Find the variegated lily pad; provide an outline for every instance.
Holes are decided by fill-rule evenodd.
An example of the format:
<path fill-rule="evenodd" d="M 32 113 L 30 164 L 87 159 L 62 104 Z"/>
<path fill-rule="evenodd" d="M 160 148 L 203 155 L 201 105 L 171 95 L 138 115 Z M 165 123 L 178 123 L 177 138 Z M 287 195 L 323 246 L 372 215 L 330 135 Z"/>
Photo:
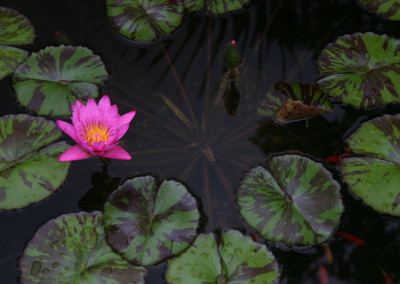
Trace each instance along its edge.
<path fill-rule="evenodd" d="M 12 9 L 0 7 L 0 79 L 4 78 L 6 75 L 11 74 L 20 63 L 28 56 L 28 52 L 14 47 L 8 46 L 6 45 L 22 45 L 32 43 L 35 36 L 33 28 L 29 20 L 18 12 Z"/>
<path fill-rule="evenodd" d="M 245 176 L 238 190 L 238 203 L 241 209 L 240 213 L 248 224 L 255 228 L 265 240 L 283 242 L 289 245 L 313 245 L 325 242 L 337 226 L 344 208 L 341 200 L 339 183 L 334 180 L 331 173 L 325 169 L 322 165 L 302 156 L 296 155 L 283 155 L 274 157 L 266 163 L 266 167 L 258 166 L 250 170 Z"/>
<path fill-rule="evenodd" d="M 24 207 L 31 203 L 40 201 L 53 193 L 64 181 L 67 175 L 70 162 L 62 163 L 57 160 L 60 154 L 64 152 L 69 146 L 64 142 L 50 144 L 61 136 L 61 132 L 55 123 L 39 117 L 33 117 L 21 114 L 19 115 L 7 115 L 0 118 L 0 209 L 14 209 Z"/>
<path fill-rule="evenodd" d="M 143 267 L 134 266 L 113 251 L 110 246 L 106 243 L 104 229 L 102 225 L 102 214 L 97 211 L 92 213 L 81 212 L 63 215 L 51 220 L 38 229 L 35 235 L 25 249 L 19 264 L 22 273 L 20 283 L 88 283 L 92 284 L 103 283 L 115 284 L 128 283 L 144 283 L 144 278 L 148 271 Z"/>
<path fill-rule="evenodd" d="M 385 17 L 391 20 L 395 20 L 396 21 L 400 20 L 400 1 L 398 0 L 359 0 L 360 3 L 366 7 L 372 12 Z"/>
<path fill-rule="evenodd" d="M 358 196 L 368 205 L 380 213 L 385 213 L 397 216 L 400 216 L 400 169 L 399 165 L 400 161 L 400 115 L 393 116 L 386 115 L 364 123 L 346 140 L 353 153 L 361 155 L 363 157 L 349 157 L 344 159 L 340 166 L 343 175 L 344 181 L 348 184 L 351 191 Z"/>
<path fill-rule="evenodd" d="M 245 4 L 251 0 L 210 0 L 206 1 L 202 0 L 183 0 L 184 6 L 189 12 L 193 12 L 201 10 L 204 7 L 206 11 L 216 15 L 220 14 L 224 14 L 238 10 L 243 8 Z"/>
<path fill-rule="evenodd" d="M 200 216 L 195 198 L 188 192 L 185 186 L 178 182 L 171 180 L 162 181 L 161 186 L 157 180 L 151 176 L 142 176 L 127 181 L 111 195 L 104 207 L 104 225 L 110 245 L 124 257 L 133 263 L 143 265 L 152 265 L 174 256 L 188 247 L 195 238 Z"/>
<path fill-rule="evenodd" d="M 6 46 L 0 45 L 0 80 L 4 78 L 7 75 L 12 73 L 16 69 L 18 65 L 22 63 L 28 55 L 28 52 L 24 50 L 17 48 L 9 46 Z"/>
<path fill-rule="evenodd" d="M 268 251 L 265 245 L 255 243 L 250 237 L 246 237 L 236 230 L 232 230 L 222 233 L 219 246 L 212 234 L 202 234 L 198 236 L 196 240 L 190 248 L 175 259 L 169 261 L 167 271 L 165 276 L 168 283 L 177 284 L 189 283 L 193 284 L 210 283 L 238 283 L 242 284 L 253 283 L 278 283 L 279 274 L 277 265 L 271 252 Z"/>
<path fill-rule="evenodd" d="M 359 108 L 368 108 L 382 106 L 395 102 L 400 102 L 400 40 L 383 35 L 377 35 L 369 32 L 367 33 L 356 33 L 352 35 L 346 35 L 338 38 L 335 43 L 329 44 L 321 53 L 318 59 L 319 72 L 327 77 L 318 80 L 318 84 L 322 90 L 339 102 L 349 104 Z"/>
<path fill-rule="evenodd" d="M 118 33 L 127 38 L 136 41 L 151 41 L 161 36 L 172 33 L 181 23 L 183 16 L 184 8 L 181 0 L 106 0 L 107 11 L 107 15 L 112 26 Z"/>
<path fill-rule="evenodd" d="M 271 116 L 277 121 L 288 121 L 301 119 L 325 113 L 332 112 L 333 110 L 332 106 L 327 97 L 319 88 L 313 85 L 300 82 L 283 82 L 277 84 L 271 89 L 260 103 L 258 109 L 258 114 L 262 116 Z"/>
<path fill-rule="evenodd" d="M 14 72 L 12 83 L 19 102 L 29 109 L 41 115 L 60 116 L 67 116 L 71 114 L 71 107 L 77 99 L 85 101 L 89 98 L 97 98 L 99 94 L 99 88 L 104 82 L 108 76 L 103 63 L 98 55 L 94 55 L 92 51 L 84 47 L 75 47 L 62 45 L 57 47 L 48 47 L 36 53 L 32 53 Z"/>

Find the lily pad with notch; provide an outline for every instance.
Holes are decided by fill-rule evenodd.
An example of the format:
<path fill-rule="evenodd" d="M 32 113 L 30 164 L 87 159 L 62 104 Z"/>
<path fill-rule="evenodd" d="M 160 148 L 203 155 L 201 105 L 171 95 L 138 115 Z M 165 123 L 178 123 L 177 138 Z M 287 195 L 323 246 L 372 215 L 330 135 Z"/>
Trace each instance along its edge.
<path fill-rule="evenodd" d="M 192 243 L 196 236 L 200 217 L 196 200 L 188 191 L 184 185 L 174 180 L 165 180 L 160 184 L 157 178 L 150 176 L 142 176 L 128 180 L 120 187 L 110 195 L 109 200 L 104 207 L 104 224 L 109 244 L 125 258 L 133 263 L 141 265 L 153 265 L 178 254 L 187 248 Z"/>
<path fill-rule="evenodd" d="M 169 261 L 165 277 L 168 283 L 178 284 L 183 283 L 190 283 L 194 284 L 207 283 L 278 283 L 279 274 L 277 264 L 272 253 L 268 251 L 266 245 L 254 242 L 249 236 L 244 236 L 239 232 L 235 230 L 231 230 L 221 233 L 219 245 L 212 234 L 200 234 L 190 248 L 175 259 Z"/>
<path fill-rule="evenodd" d="M 49 221 L 37 230 L 34 236 L 25 249 L 19 263 L 21 271 L 21 283 L 89 283 L 93 284 L 100 283 L 108 283 L 112 284 L 127 283 L 144 283 L 144 278 L 147 273 L 146 267 L 134 266 L 112 250 L 105 240 L 105 233 L 102 224 L 102 216 L 101 212 L 96 211 L 92 213 L 82 212 L 62 215 Z"/>
<path fill-rule="evenodd" d="M 90 98 L 97 98 L 99 94 L 99 89 L 107 79 L 108 75 L 104 65 L 99 56 L 92 53 L 92 51 L 84 47 L 77 47 L 61 45 L 57 47 L 48 47 L 30 55 L 15 71 L 12 80 L 13 87 L 16 93 L 18 101 L 27 108 L 41 115 L 58 116 L 69 116 L 71 113 L 71 108 L 77 98 L 83 102 Z"/>
<path fill-rule="evenodd" d="M 275 122 L 289 122 L 295 120 L 306 118 L 321 114 L 327 113 L 333 111 L 332 105 L 329 100 L 329 99 L 319 88 L 314 85 L 301 82 L 282 82 L 276 84 L 266 95 L 259 104 L 257 111 L 259 115 L 274 117 Z"/>
<path fill-rule="evenodd" d="M 4 78 L 7 75 L 12 73 L 21 62 L 23 62 L 28 55 L 27 51 L 12 46 L 24 45 L 32 43 L 35 36 L 34 30 L 29 20 L 18 12 L 10 8 L 0 7 L 0 79 Z"/>
<path fill-rule="evenodd" d="M 363 200 L 368 205 L 378 212 L 396 216 L 400 216 L 400 192 L 399 188 L 400 180 L 400 115 L 385 115 L 363 123 L 346 141 L 351 151 L 360 156 L 344 158 L 340 166 L 344 181 L 348 184 L 350 191 Z"/>
<path fill-rule="evenodd" d="M 344 210 L 340 193 L 340 184 L 334 180 L 331 173 L 320 164 L 306 157 L 291 154 L 276 156 L 267 161 L 266 166 L 257 166 L 247 172 L 238 189 L 238 203 L 240 207 L 240 213 L 248 224 L 257 230 L 262 237 L 269 241 L 283 242 L 288 245 L 315 245 L 326 241 L 338 225 L 341 215 Z"/>
<path fill-rule="evenodd" d="M 400 20 L 400 1 L 398 0 L 359 0 L 359 2 L 372 12 L 378 15 L 383 16 L 388 19 L 396 21 Z"/>
<path fill-rule="evenodd" d="M 184 8 L 181 0 L 176 1 L 170 0 L 146 0 L 142 1 L 138 0 L 106 0 L 107 11 L 107 15 L 112 27 L 121 35 L 129 39 L 136 41 L 152 41 L 175 31 L 182 21 L 184 13 Z"/>
<path fill-rule="evenodd" d="M 317 82 L 319 87 L 338 102 L 352 105 L 358 108 L 365 109 L 382 106 L 391 103 L 400 102 L 400 40 L 384 35 L 377 35 L 371 32 L 340 36 L 334 43 L 329 44 L 322 51 L 318 59 L 318 65 L 319 71 L 324 77 Z"/>
<path fill-rule="evenodd" d="M 18 209 L 26 206 L 33 202 L 37 202 L 47 197 L 56 191 L 64 181 L 67 175 L 70 162 L 60 162 L 56 159 L 69 147 L 65 142 L 54 142 L 61 137 L 61 132 L 55 123 L 40 117 L 34 117 L 21 114 L 19 115 L 7 115 L 0 118 L 0 209 Z"/>

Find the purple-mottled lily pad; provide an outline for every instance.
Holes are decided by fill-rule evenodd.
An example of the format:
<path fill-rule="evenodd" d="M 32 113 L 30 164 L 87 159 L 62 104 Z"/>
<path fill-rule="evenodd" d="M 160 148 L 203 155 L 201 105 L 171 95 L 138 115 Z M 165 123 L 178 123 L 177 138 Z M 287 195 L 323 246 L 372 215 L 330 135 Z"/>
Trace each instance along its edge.
<path fill-rule="evenodd" d="M 206 10 L 212 13 L 217 15 L 220 14 L 224 14 L 238 10 L 243 8 L 245 4 L 249 2 L 251 0 L 209 0 L 211 1 L 206 1 Z"/>
<path fill-rule="evenodd" d="M 203 234 L 199 235 L 191 247 L 175 259 L 169 261 L 165 277 L 168 283 L 178 284 L 183 283 L 199 284 L 202 283 L 238 283 L 242 284 L 253 283 L 278 283 L 279 274 L 277 265 L 271 252 L 268 251 L 265 245 L 256 243 L 249 236 L 245 237 L 239 232 L 235 230 L 221 233 L 220 242 L 218 246 L 213 234 Z"/>
<path fill-rule="evenodd" d="M 172 33 L 181 23 L 183 17 L 184 9 L 182 0 L 106 0 L 107 11 L 107 15 L 112 27 L 121 35 L 129 39 L 136 41 L 152 41 L 162 36 Z"/>
<path fill-rule="evenodd" d="M 165 180 L 160 185 L 157 179 L 150 176 L 141 176 L 127 181 L 111 195 L 104 207 L 104 225 L 110 245 L 125 258 L 133 263 L 143 265 L 153 265 L 178 254 L 188 247 L 195 238 L 200 216 L 195 198 L 187 191 L 186 187 L 177 181 Z"/>
<path fill-rule="evenodd" d="M 344 159 L 340 166 L 344 180 L 349 185 L 349 189 L 375 210 L 381 213 L 385 213 L 397 216 L 400 216 L 400 191 L 399 187 L 400 181 L 400 115 L 384 115 L 384 116 L 371 120 L 362 124 L 350 137 L 346 139 L 350 149 L 356 154 L 361 155 L 361 157 L 349 157 Z"/>
<path fill-rule="evenodd" d="M 36 53 L 32 53 L 15 71 L 12 79 L 13 87 L 16 93 L 18 101 L 27 108 L 41 115 L 60 116 L 69 116 L 71 113 L 71 108 L 77 98 L 83 102 L 90 98 L 97 98 L 99 94 L 99 88 L 108 77 L 105 67 L 99 56 L 94 55 L 92 51 L 84 47 L 75 47 L 62 45 L 57 47 L 48 47 Z"/>
<path fill-rule="evenodd" d="M 20 45 L 32 43 L 35 36 L 33 28 L 28 19 L 16 11 L 8 8 L 0 7 L 0 79 L 4 78 L 6 75 L 11 74 L 22 61 L 28 56 L 28 52 L 8 45 Z"/>
<path fill-rule="evenodd" d="M 9 46 L 6 46 L 0 45 L 0 80 L 4 78 L 7 75 L 12 73 L 17 67 L 20 64 L 25 60 L 28 55 L 28 52 L 24 50 L 17 48 Z"/>
<path fill-rule="evenodd" d="M 238 203 L 241 209 L 241 214 L 247 223 L 256 229 L 265 240 L 283 242 L 289 245 L 313 245 L 325 242 L 337 226 L 343 211 L 343 206 L 340 194 L 340 185 L 333 178 L 331 173 L 320 164 L 300 155 L 283 155 L 274 157 L 266 162 L 266 167 L 258 166 L 247 172 L 238 190 Z"/>
<path fill-rule="evenodd" d="M 33 117 L 21 114 L 19 115 L 7 115 L 0 118 L 0 209 L 16 209 L 24 207 L 31 203 L 40 201 L 53 193 L 64 181 L 67 175 L 70 162 L 62 163 L 57 160 L 60 154 L 70 147 L 64 142 L 52 143 L 61 136 L 61 132 L 55 123 L 40 117 Z"/>
<path fill-rule="evenodd" d="M 33 42 L 35 35 L 34 30 L 29 20 L 18 12 L 10 8 L 0 7 L 0 45 L 20 45 L 29 44 Z"/>
<path fill-rule="evenodd" d="M 333 43 L 324 48 L 318 59 L 319 72 L 326 76 L 317 82 L 322 90 L 339 102 L 352 105 L 359 108 L 364 109 L 381 106 L 395 102 L 400 102 L 400 40 L 384 35 L 378 35 L 369 32 L 365 33 L 357 33 L 340 37 Z"/>
<path fill-rule="evenodd" d="M 396 21 L 400 20 L 400 1 L 398 0 L 359 0 L 359 2 L 371 11 L 377 14 L 385 17 L 391 20 L 395 20 Z"/>
<path fill-rule="evenodd" d="M 56 218 L 51 220 L 38 229 L 34 236 L 25 249 L 19 264 L 22 273 L 20 283 L 88 283 L 92 284 L 103 283 L 115 284 L 128 283 L 144 283 L 144 278 L 148 271 L 143 267 L 135 266 L 131 264 L 116 253 L 112 251 L 111 247 L 106 243 L 104 229 L 102 225 L 102 214 L 97 211 L 92 213 L 82 212 L 62 215 Z"/>
<path fill-rule="evenodd" d="M 275 85 L 267 94 L 260 103 L 258 107 L 258 114 L 262 116 L 269 116 L 274 117 L 275 121 L 291 121 L 306 118 L 325 113 L 332 112 L 333 110 L 332 106 L 327 97 L 319 88 L 313 85 L 300 82 L 283 82 Z"/>
<path fill-rule="evenodd" d="M 206 0 L 208 1 L 200 0 L 183 0 L 184 6 L 187 11 L 191 12 L 195 12 L 200 10 L 204 7 L 206 11 L 216 15 L 222 14 L 226 14 L 243 8 L 245 4 L 251 0 Z"/>

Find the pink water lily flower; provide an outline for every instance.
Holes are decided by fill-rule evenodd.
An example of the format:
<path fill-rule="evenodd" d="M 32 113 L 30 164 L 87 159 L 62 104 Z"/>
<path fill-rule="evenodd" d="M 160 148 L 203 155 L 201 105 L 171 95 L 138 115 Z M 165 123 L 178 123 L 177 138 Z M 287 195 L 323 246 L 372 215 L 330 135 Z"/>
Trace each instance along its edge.
<path fill-rule="evenodd" d="M 129 124 L 135 115 L 136 111 L 132 111 L 121 116 L 118 113 L 118 109 L 116 105 L 111 106 L 109 97 L 105 95 L 99 100 L 98 106 L 94 100 L 89 99 L 86 106 L 77 100 L 72 107 L 72 125 L 66 122 L 59 120 L 56 121 L 59 128 L 71 137 L 78 144 L 71 147 L 62 154 L 58 159 L 60 161 L 69 161 L 85 159 L 95 156 L 101 156 L 107 158 L 129 160 L 131 157 L 128 152 L 118 145 L 119 141 L 129 128 Z"/>

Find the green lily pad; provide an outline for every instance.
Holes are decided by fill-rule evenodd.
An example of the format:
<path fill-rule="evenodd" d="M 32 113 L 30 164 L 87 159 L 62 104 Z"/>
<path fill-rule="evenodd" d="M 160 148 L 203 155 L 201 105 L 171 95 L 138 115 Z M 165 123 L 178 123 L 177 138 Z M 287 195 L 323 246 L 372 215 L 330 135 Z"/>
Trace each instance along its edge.
<path fill-rule="evenodd" d="M 201 10 L 205 5 L 204 0 L 183 0 L 184 8 L 189 12 L 196 12 Z"/>
<path fill-rule="evenodd" d="M 15 209 L 24 207 L 34 202 L 37 202 L 49 196 L 63 183 L 67 175 L 70 162 L 58 162 L 58 156 L 70 147 L 64 142 L 60 142 L 49 145 L 61 136 L 61 132 L 55 123 L 39 117 L 33 117 L 21 114 L 19 115 L 7 115 L 0 118 L 0 209 Z"/>
<path fill-rule="evenodd" d="M 318 81 L 318 84 L 322 90 L 339 102 L 352 105 L 356 107 L 364 109 L 374 107 L 383 106 L 387 104 L 400 101 L 400 40 L 384 35 L 377 35 L 369 32 L 367 33 L 357 33 L 340 37 L 333 43 L 324 48 L 318 59 L 319 72 L 327 76 Z"/>
<path fill-rule="evenodd" d="M 279 274 L 277 265 L 271 252 L 268 251 L 265 245 L 256 243 L 250 237 L 246 237 L 236 230 L 229 230 L 231 231 L 221 233 L 221 240 L 218 246 L 213 234 L 203 234 L 199 235 L 191 247 L 175 259 L 169 261 L 165 277 L 168 283 L 178 284 L 183 283 L 199 284 L 204 283 L 235 283 L 239 284 L 254 283 L 278 283 Z"/>
<path fill-rule="evenodd" d="M 350 190 L 367 204 L 380 213 L 385 213 L 397 216 L 400 216 L 400 191 L 399 187 L 400 181 L 400 115 L 392 116 L 388 114 L 364 123 L 346 140 L 351 150 L 356 154 L 362 155 L 364 157 L 349 157 L 344 159 L 340 166 L 344 180 L 349 186 Z"/>
<path fill-rule="evenodd" d="M 21 283 L 88 283 L 92 284 L 101 283 L 117 284 L 124 283 L 144 283 L 144 278 L 148 271 L 143 267 L 138 267 L 131 264 L 116 253 L 112 251 L 111 247 L 106 243 L 104 229 L 102 225 L 102 214 L 97 211 L 92 213 L 82 212 L 62 215 L 56 218 L 51 220 L 38 229 L 34 236 L 25 249 L 19 264 L 21 271 Z"/>
<path fill-rule="evenodd" d="M 8 45 L 20 45 L 32 43 L 35 36 L 33 28 L 29 20 L 18 12 L 12 9 L 0 7 L 0 80 L 7 75 L 12 73 L 21 62 L 23 62 L 28 55 L 28 52 L 15 47 L 7 46 Z"/>
<path fill-rule="evenodd" d="M 296 120 L 330 112 L 334 111 L 333 110 L 332 106 L 327 97 L 319 88 L 313 85 L 300 82 L 283 82 L 275 85 L 267 94 L 259 104 L 257 111 L 260 116 L 271 116 L 277 121 L 287 121 Z"/>
<path fill-rule="evenodd" d="M 195 198 L 187 191 L 186 187 L 177 181 L 167 180 L 159 184 L 158 180 L 150 176 L 142 176 L 127 181 L 118 189 L 112 193 L 104 207 L 104 224 L 109 244 L 124 257 L 133 263 L 143 265 L 153 265 L 178 254 L 188 247 L 195 238 L 200 216 Z"/>
<path fill-rule="evenodd" d="M 12 73 L 18 66 L 20 64 L 25 60 L 28 55 L 28 52 L 24 50 L 17 48 L 8 46 L 0 45 L 0 80 L 4 78 L 7 75 Z"/>
<path fill-rule="evenodd" d="M 366 7 L 372 12 L 385 17 L 391 20 L 395 20 L 396 21 L 400 20 L 400 1 L 398 0 L 359 0 L 360 3 Z"/>
<path fill-rule="evenodd" d="M 325 242 L 337 226 L 344 208 L 341 200 L 339 183 L 334 180 L 331 173 L 320 164 L 302 156 L 296 155 L 282 155 L 274 157 L 267 162 L 266 167 L 258 166 L 250 170 L 245 176 L 238 190 L 238 203 L 241 209 L 240 213 L 248 224 L 257 230 L 265 240 L 283 242 L 289 245 L 313 245 Z"/>
<path fill-rule="evenodd" d="M 92 51 L 84 47 L 75 47 L 62 45 L 57 47 L 48 47 L 36 53 L 32 53 L 15 71 L 12 80 L 13 87 L 16 93 L 18 101 L 27 108 L 41 115 L 60 116 L 69 116 L 71 113 L 71 108 L 77 98 L 83 102 L 90 98 L 97 98 L 99 94 L 99 88 L 104 82 L 108 76 L 103 63 L 98 55 L 94 55 Z"/>
<path fill-rule="evenodd" d="M 121 35 L 129 39 L 136 41 L 152 41 L 159 37 L 172 33 L 181 23 L 183 17 L 184 7 L 182 1 L 168 0 L 106 0 L 107 11 L 107 15 L 112 27 Z"/>
<path fill-rule="evenodd" d="M 216 15 L 222 14 L 226 14 L 243 8 L 245 4 L 246 4 L 251 0 L 206 0 L 208 1 L 200 0 L 183 0 L 185 9 L 190 12 L 195 12 L 200 10 L 204 7 L 206 11 Z"/>
<path fill-rule="evenodd" d="M 10 8 L 0 7 L 0 45 L 20 45 L 29 44 L 33 42 L 35 35 L 34 30 L 29 20 L 18 12 Z"/>

